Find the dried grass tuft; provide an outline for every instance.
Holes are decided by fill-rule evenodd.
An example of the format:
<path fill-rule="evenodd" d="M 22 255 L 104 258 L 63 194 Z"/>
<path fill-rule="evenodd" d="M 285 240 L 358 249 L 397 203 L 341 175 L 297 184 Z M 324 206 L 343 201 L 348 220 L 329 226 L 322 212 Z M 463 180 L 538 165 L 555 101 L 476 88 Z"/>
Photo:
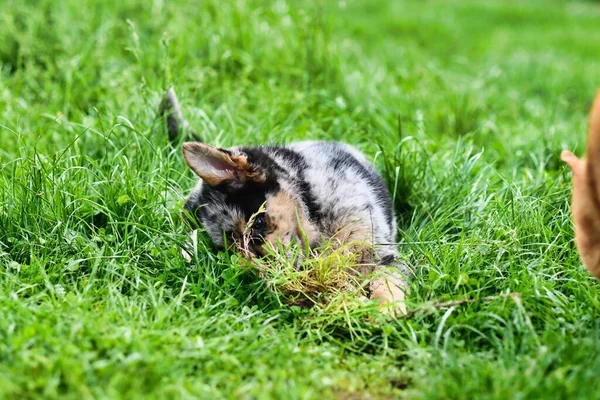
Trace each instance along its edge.
<path fill-rule="evenodd" d="M 317 305 L 325 306 L 334 298 L 339 298 L 341 293 L 343 298 L 355 298 L 366 300 L 366 278 L 355 271 L 372 269 L 373 265 L 362 263 L 362 256 L 356 253 L 357 243 L 340 244 L 336 243 L 326 243 L 315 249 L 311 249 L 297 242 L 285 247 L 280 243 L 273 245 L 267 242 L 267 256 L 257 258 L 250 249 L 250 231 L 252 223 L 258 213 L 263 212 L 260 210 L 251 217 L 242 239 L 236 246 L 244 258 L 244 264 L 257 272 L 260 278 L 264 280 L 271 289 L 285 298 L 287 304 L 305 307 L 311 307 Z M 366 244 L 359 244 L 364 248 Z"/>

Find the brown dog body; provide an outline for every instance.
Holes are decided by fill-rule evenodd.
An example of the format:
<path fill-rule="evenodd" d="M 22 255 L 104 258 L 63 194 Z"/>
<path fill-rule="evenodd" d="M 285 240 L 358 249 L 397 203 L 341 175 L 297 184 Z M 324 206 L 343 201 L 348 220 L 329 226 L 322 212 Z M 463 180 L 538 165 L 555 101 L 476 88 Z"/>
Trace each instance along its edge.
<path fill-rule="evenodd" d="M 596 97 L 589 116 L 588 141 L 586 156 L 581 159 L 577 158 L 574 154 L 566 150 L 562 152 L 561 159 L 569 165 L 573 173 L 572 211 L 575 228 L 575 242 L 584 265 L 594 277 L 600 278 L 600 90 Z"/>

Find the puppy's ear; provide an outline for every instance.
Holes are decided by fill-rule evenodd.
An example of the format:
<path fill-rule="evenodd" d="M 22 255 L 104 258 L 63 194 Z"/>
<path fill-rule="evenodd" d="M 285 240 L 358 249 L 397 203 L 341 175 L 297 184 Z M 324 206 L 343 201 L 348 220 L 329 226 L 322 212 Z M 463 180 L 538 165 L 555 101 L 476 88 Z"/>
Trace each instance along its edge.
<path fill-rule="evenodd" d="M 224 184 L 229 184 L 235 188 L 240 186 L 249 181 L 264 181 L 264 175 L 258 171 L 249 163 L 246 155 L 238 151 L 232 151 L 216 148 L 202 143 L 194 142 L 187 142 L 183 144 L 183 151 L 184 157 L 189 167 L 205 182 L 209 185 L 214 187 Z"/>

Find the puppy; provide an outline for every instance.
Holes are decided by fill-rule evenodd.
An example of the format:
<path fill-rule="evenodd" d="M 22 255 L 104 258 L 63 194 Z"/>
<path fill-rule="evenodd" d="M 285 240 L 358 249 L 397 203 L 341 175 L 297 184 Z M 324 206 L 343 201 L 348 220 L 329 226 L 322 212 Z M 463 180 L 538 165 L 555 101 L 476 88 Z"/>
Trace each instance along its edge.
<path fill-rule="evenodd" d="M 219 249 L 233 243 L 245 255 L 252 257 L 264 257 L 269 250 L 296 245 L 314 248 L 326 241 L 343 245 L 351 245 L 362 266 L 356 274 L 378 276 L 369 283 L 369 298 L 380 300 L 401 313 L 405 312 L 404 298 L 410 269 L 399 260 L 396 246 L 397 228 L 392 200 L 382 178 L 359 151 L 345 143 L 312 141 L 293 143 L 288 145 L 238 146 L 227 149 L 218 148 L 199 141 L 196 134 L 197 141 L 183 143 L 183 155 L 189 167 L 200 179 L 198 185 L 192 190 L 184 208 L 204 229 Z M 176 138 L 180 129 L 190 127 L 183 117 L 174 92 L 170 89 L 164 97 L 161 109 L 165 116 L 170 138 Z"/>

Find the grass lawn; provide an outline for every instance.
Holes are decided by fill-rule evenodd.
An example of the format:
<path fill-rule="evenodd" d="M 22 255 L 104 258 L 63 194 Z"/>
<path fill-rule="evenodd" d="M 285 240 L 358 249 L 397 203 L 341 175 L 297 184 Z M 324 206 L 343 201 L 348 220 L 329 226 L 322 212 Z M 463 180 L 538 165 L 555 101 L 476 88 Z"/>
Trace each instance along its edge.
<path fill-rule="evenodd" d="M 0 398 L 317 398 L 359 399 L 420 398 L 597 398 L 600 391 L 600 286 L 583 269 L 574 247 L 570 208 L 570 171 L 558 158 L 563 147 L 583 154 L 587 110 L 600 79 L 600 3 L 592 1 L 359 0 L 119 1 L 4 1 L 0 18 Z M 209 143 L 221 146 L 314 139 L 343 140 L 358 147 L 379 166 L 393 192 L 399 222 L 402 254 L 418 273 L 411 286 L 408 317 L 387 320 L 369 306 L 350 308 L 323 307 L 307 310 L 288 306 L 233 255 L 214 251 L 204 236 L 192 270 L 178 252 L 187 235 L 180 216 L 184 198 L 196 181 L 177 148 L 170 147 L 156 110 L 164 89 L 174 84 L 190 122 Z"/>

